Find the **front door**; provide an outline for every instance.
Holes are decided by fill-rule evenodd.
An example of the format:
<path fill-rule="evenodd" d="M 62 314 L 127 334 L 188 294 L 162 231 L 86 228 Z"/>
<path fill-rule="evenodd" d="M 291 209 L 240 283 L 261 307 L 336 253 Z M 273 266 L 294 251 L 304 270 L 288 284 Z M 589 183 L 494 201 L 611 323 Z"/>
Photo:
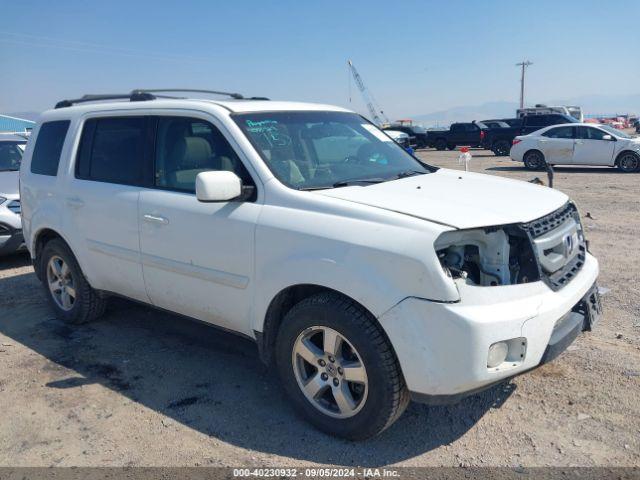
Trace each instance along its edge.
<path fill-rule="evenodd" d="M 597 128 L 580 126 L 576 127 L 578 131 L 574 149 L 573 160 L 573 164 L 596 165 L 611 166 L 614 160 L 615 141 L 612 136 Z M 604 139 L 607 134 L 610 139 Z"/>
<path fill-rule="evenodd" d="M 243 185 L 255 185 L 245 167 L 219 129 L 208 121 L 193 117 L 175 116 L 171 117 L 156 117 L 155 175 L 153 188 L 141 191 L 139 209 L 142 265 L 148 293 L 154 305 L 244 333 L 251 334 L 250 310 L 252 303 L 254 242 L 255 227 L 261 206 L 253 198 L 243 202 L 201 203 L 195 197 L 195 179 L 199 172 L 210 170 L 233 170 L 243 181 Z"/>

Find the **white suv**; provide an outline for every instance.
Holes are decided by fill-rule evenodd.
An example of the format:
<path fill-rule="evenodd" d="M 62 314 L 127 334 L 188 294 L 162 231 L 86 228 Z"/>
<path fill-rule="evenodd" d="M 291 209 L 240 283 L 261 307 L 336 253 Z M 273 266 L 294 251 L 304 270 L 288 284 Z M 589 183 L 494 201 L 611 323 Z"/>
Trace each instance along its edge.
<path fill-rule="evenodd" d="M 411 399 L 431 403 L 450 402 L 526 371 L 557 356 L 581 331 L 590 329 L 600 315 L 597 260 L 589 254 L 576 207 L 562 192 L 528 183 L 431 167 L 419 162 L 370 122 L 349 110 L 325 105 L 234 99 L 226 101 L 156 98 L 152 91 L 135 91 L 123 101 L 94 103 L 114 97 L 91 97 L 63 102 L 40 118 L 21 164 L 21 191 L 24 236 L 35 266 L 58 316 L 75 324 L 100 317 L 110 294 L 117 294 L 219 326 L 255 340 L 264 361 L 275 364 L 293 404 L 318 428 L 339 436 L 358 440 L 372 436 L 394 423 Z"/>

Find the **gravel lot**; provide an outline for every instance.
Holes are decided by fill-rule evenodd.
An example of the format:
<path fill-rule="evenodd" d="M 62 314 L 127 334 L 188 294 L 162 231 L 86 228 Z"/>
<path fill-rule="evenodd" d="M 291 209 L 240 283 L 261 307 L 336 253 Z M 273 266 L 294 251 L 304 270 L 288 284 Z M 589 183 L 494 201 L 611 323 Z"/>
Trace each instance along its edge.
<path fill-rule="evenodd" d="M 607 168 L 557 168 L 555 186 L 578 201 L 593 251 L 601 263 L 601 286 L 611 289 L 605 298 L 605 316 L 595 332 L 583 335 L 553 363 L 454 406 L 431 408 L 413 403 L 402 418 L 380 437 L 361 443 L 344 442 L 317 432 L 294 414 L 278 385 L 276 375 L 259 362 L 255 346 L 246 340 L 123 300 L 114 301 L 102 321 L 72 329 L 54 318 L 26 255 L 0 259 L 0 466 L 93 466 L 152 465 L 297 466 L 317 464 L 367 466 L 419 466 L 498 465 L 505 466 L 640 465 L 640 303 L 638 299 L 640 260 L 637 249 L 640 232 L 640 174 L 622 174 Z M 527 181 L 537 175 L 508 160 L 476 149 L 471 170 Z M 432 164 L 459 169 L 456 152 L 421 151 L 418 155 Z"/>

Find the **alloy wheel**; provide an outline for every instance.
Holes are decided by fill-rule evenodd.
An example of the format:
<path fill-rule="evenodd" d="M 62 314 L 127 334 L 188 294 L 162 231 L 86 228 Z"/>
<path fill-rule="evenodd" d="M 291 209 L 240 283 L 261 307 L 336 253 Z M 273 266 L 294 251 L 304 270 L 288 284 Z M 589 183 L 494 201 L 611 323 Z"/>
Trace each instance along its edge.
<path fill-rule="evenodd" d="M 297 383 L 305 397 L 312 405 L 323 413 L 332 417 L 341 419 L 353 417 L 364 407 L 368 392 L 368 382 L 366 370 L 361 357 L 353 345 L 336 330 L 322 326 L 313 326 L 304 330 L 295 341 L 292 354 L 292 365 Z"/>
<path fill-rule="evenodd" d="M 639 158 L 635 155 L 631 153 L 628 153 L 619 158 L 619 165 L 622 170 L 626 172 L 632 172 L 638 170 L 638 168 L 640 163 Z"/>
<path fill-rule="evenodd" d="M 76 298 L 76 288 L 72 272 L 66 262 L 60 256 L 52 256 L 48 262 L 46 271 L 48 286 L 53 299 L 60 308 L 65 311 L 70 311 L 75 304 Z"/>

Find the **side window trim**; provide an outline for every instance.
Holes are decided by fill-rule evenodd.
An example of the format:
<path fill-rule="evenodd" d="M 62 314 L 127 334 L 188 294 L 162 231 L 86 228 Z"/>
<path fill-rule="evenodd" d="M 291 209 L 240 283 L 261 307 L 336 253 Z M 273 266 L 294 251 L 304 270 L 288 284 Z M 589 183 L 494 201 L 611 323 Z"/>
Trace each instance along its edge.
<path fill-rule="evenodd" d="M 98 115 L 85 118 L 81 126 L 79 144 L 75 154 L 74 177 L 79 180 L 106 183 L 116 185 L 125 185 L 143 188 L 149 188 L 153 182 L 153 165 L 150 163 L 153 159 L 151 150 L 154 145 L 154 140 L 151 130 L 151 117 L 148 115 L 130 114 L 132 115 L 121 114 L 116 115 Z M 91 178 L 91 165 L 93 154 L 93 146 L 98 125 L 100 120 L 121 119 L 126 118 L 144 118 L 145 122 L 143 132 L 143 151 L 142 164 L 143 170 L 142 181 L 138 183 L 129 183 L 109 181 L 101 179 Z M 88 157 L 83 159 L 87 162 L 86 169 L 86 173 L 80 172 L 82 154 L 86 148 L 88 151 Z M 92 130 L 89 132 L 90 138 L 85 147 L 85 133 L 88 127 Z"/>

